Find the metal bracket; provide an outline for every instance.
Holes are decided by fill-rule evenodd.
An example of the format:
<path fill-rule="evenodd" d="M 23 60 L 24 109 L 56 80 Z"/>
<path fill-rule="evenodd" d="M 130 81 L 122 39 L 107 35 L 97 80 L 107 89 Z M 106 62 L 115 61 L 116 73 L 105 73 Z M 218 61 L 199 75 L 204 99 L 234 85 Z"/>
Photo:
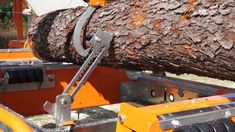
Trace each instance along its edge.
<path fill-rule="evenodd" d="M 90 48 L 86 49 L 84 49 L 82 44 L 81 43 L 81 33 L 83 28 L 88 20 L 95 11 L 96 9 L 96 7 L 91 6 L 90 5 L 80 18 L 77 23 L 75 27 L 73 40 L 75 49 L 76 49 L 77 53 L 79 53 L 81 56 L 86 57 L 88 54 L 90 50 Z"/>
<path fill-rule="evenodd" d="M 198 109 L 191 110 L 187 111 L 180 112 L 167 114 L 163 115 L 159 115 L 157 116 L 160 123 L 160 125 L 161 129 L 165 131 L 166 130 L 172 129 L 183 126 L 197 123 L 201 123 L 211 121 L 218 120 L 216 119 L 228 118 L 233 117 L 235 114 L 235 104 L 234 102 L 230 102 L 232 103 L 218 105 L 216 106 L 209 107 Z"/>
<path fill-rule="evenodd" d="M 110 44 L 113 38 L 113 36 L 111 33 L 99 30 L 98 30 L 96 34 L 93 37 L 90 42 L 93 47 L 92 51 L 84 63 L 80 68 L 71 81 L 65 90 L 62 94 L 63 95 L 58 95 L 56 98 L 56 102 L 55 104 L 51 103 L 48 101 L 44 104 L 44 110 L 45 110 L 56 117 L 57 124 L 61 124 L 66 121 L 70 121 L 71 117 L 70 113 L 71 113 L 70 107 L 73 101 L 73 99 L 82 86 L 83 86 L 92 72 L 96 67 L 110 47 Z M 71 95 L 69 95 L 69 92 L 75 84 L 80 78 L 79 82 L 73 91 L 71 91 Z"/>

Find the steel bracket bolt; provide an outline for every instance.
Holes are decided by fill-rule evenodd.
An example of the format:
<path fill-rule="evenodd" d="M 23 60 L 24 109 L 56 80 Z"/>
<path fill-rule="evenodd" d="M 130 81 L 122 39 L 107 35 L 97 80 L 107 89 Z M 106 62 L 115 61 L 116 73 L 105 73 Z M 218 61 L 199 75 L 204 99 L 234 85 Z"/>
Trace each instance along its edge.
<path fill-rule="evenodd" d="M 120 115 L 118 116 L 118 120 L 120 123 L 124 123 L 124 122 L 126 118 L 126 116 L 124 115 Z"/>
<path fill-rule="evenodd" d="M 151 91 L 151 96 L 154 97 L 158 96 L 157 95 L 157 92 L 154 90 Z"/>
<path fill-rule="evenodd" d="M 94 39 L 98 42 L 102 41 L 101 40 L 99 37 L 95 36 L 94 35 Z"/>
<path fill-rule="evenodd" d="M 227 118 L 231 116 L 233 114 L 229 111 L 226 111 L 225 114 L 225 118 Z"/>
<path fill-rule="evenodd" d="M 65 99 L 63 98 L 60 100 L 61 104 L 65 105 L 69 102 Z"/>
<path fill-rule="evenodd" d="M 178 90 L 178 94 L 180 97 L 184 97 L 185 91 L 181 89 Z"/>

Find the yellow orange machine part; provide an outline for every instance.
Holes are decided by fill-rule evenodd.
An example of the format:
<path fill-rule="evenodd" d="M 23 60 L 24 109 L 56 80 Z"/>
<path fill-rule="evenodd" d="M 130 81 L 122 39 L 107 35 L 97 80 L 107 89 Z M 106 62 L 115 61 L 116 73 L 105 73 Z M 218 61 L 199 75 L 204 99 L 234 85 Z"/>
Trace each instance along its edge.
<path fill-rule="evenodd" d="M 4 50 L 0 50 L 0 62 L 9 61 L 29 61 L 38 60 L 33 54 L 31 50 L 29 49 L 2 49 Z"/>
<path fill-rule="evenodd" d="M 89 5 L 94 6 L 104 6 L 106 1 L 104 0 L 90 0 Z"/>
<path fill-rule="evenodd" d="M 5 109 L 1 107 L 0 108 L 0 122 L 4 123 L 4 125 L 5 125 L 11 129 L 15 132 L 31 132 L 33 131 L 31 127 L 28 124 L 18 117 L 11 112 L 10 112 Z M 1 128 L 0 130 L 1 132 Z"/>
<path fill-rule="evenodd" d="M 157 115 L 173 113 L 174 112 L 178 112 L 208 107 L 220 104 L 223 104 L 228 103 L 235 100 L 235 94 L 230 94 L 226 95 L 219 95 L 201 98 L 194 99 L 190 100 L 179 101 L 170 103 L 162 104 L 151 106 L 142 107 L 138 108 L 126 103 L 121 103 L 121 108 L 119 113 L 119 117 L 122 117 L 121 121 L 117 123 L 117 132 L 133 132 L 131 131 L 144 132 L 171 132 L 174 130 L 163 131 L 161 130 L 159 125 L 160 125 L 157 118 Z"/>

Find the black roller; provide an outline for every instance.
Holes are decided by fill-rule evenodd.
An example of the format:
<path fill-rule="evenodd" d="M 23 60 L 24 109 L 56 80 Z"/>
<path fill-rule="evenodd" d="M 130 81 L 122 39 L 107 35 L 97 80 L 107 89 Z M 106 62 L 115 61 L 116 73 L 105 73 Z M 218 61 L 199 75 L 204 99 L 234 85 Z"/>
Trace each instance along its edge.
<path fill-rule="evenodd" d="M 228 132 L 235 132 L 235 125 L 231 120 L 227 119 L 221 119 L 217 121 L 221 122 L 225 127 L 226 127 Z"/>
<path fill-rule="evenodd" d="M 19 77 L 18 75 L 19 79 L 19 83 L 26 83 L 27 81 L 27 71 L 24 69 L 20 69 L 19 71 L 18 69 L 18 73 Z"/>
<path fill-rule="evenodd" d="M 6 71 L 6 73 L 5 73 L 8 77 L 8 84 L 14 84 L 19 83 L 19 75 L 17 70 L 13 69 Z"/>
<path fill-rule="evenodd" d="M 218 120 L 214 121 L 207 122 L 207 124 L 208 124 L 213 128 L 214 132 L 228 132 L 228 131 L 224 124 L 222 123 Z"/>
<path fill-rule="evenodd" d="M 36 78 L 35 77 L 35 73 L 33 69 L 27 69 L 27 82 L 35 82 Z"/>
<path fill-rule="evenodd" d="M 36 80 L 34 81 L 38 82 L 42 82 L 43 80 L 43 71 L 40 69 L 34 69 L 35 74 L 35 78 Z"/>
<path fill-rule="evenodd" d="M 201 132 L 200 129 L 194 126 L 190 125 L 186 126 L 183 126 L 175 129 L 174 132 Z"/>
<path fill-rule="evenodd" d="M 206 123 L 198 123 L 191 125 L 194 126 L 198 128 L 199 130 L 200 128 L 200 132 L 214 132 L 213 128 L 208 124 Z"/>

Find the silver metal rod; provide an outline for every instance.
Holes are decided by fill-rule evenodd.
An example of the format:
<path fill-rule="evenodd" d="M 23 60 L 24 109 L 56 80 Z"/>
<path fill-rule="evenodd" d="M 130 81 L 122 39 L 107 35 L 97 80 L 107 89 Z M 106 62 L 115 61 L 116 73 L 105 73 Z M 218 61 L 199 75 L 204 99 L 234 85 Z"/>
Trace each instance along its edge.
<path fill-rule="evenodd" d="M 31 52 L 32 50 L 31 49 L 23 48 L 19 48 L 17 49 L 0 49 L 0 52 Z"/>
<path fill-rule="evenodd" d="M 96 52 L 94 49 L 91 54 L 89 56 L 85 62 L 75 75 L 69 84 L 66 89 L 62 94 L 67 94 L 72 87 L 75 83 L 80 77 L 82 74 L 82 73 L 86 68 L 86 67 L 89 63 L 93 57 L 94 54 L 95 56 Z"/>
<path fill-rule="evenodd" d="M 94 62 L 89 68 L 83 77 L 80 81 L 78 85 L 76 87 L 71 95 L 72 98 L 74 98 L 74 97 L 80 89 L 84 84 L 88 78 L 89 76 L 96 67 L 96 66 L 99 62 L 100 60 L 103 56 L 106 49 L 105 47 L 104 47 L 97 57 Z"/>

